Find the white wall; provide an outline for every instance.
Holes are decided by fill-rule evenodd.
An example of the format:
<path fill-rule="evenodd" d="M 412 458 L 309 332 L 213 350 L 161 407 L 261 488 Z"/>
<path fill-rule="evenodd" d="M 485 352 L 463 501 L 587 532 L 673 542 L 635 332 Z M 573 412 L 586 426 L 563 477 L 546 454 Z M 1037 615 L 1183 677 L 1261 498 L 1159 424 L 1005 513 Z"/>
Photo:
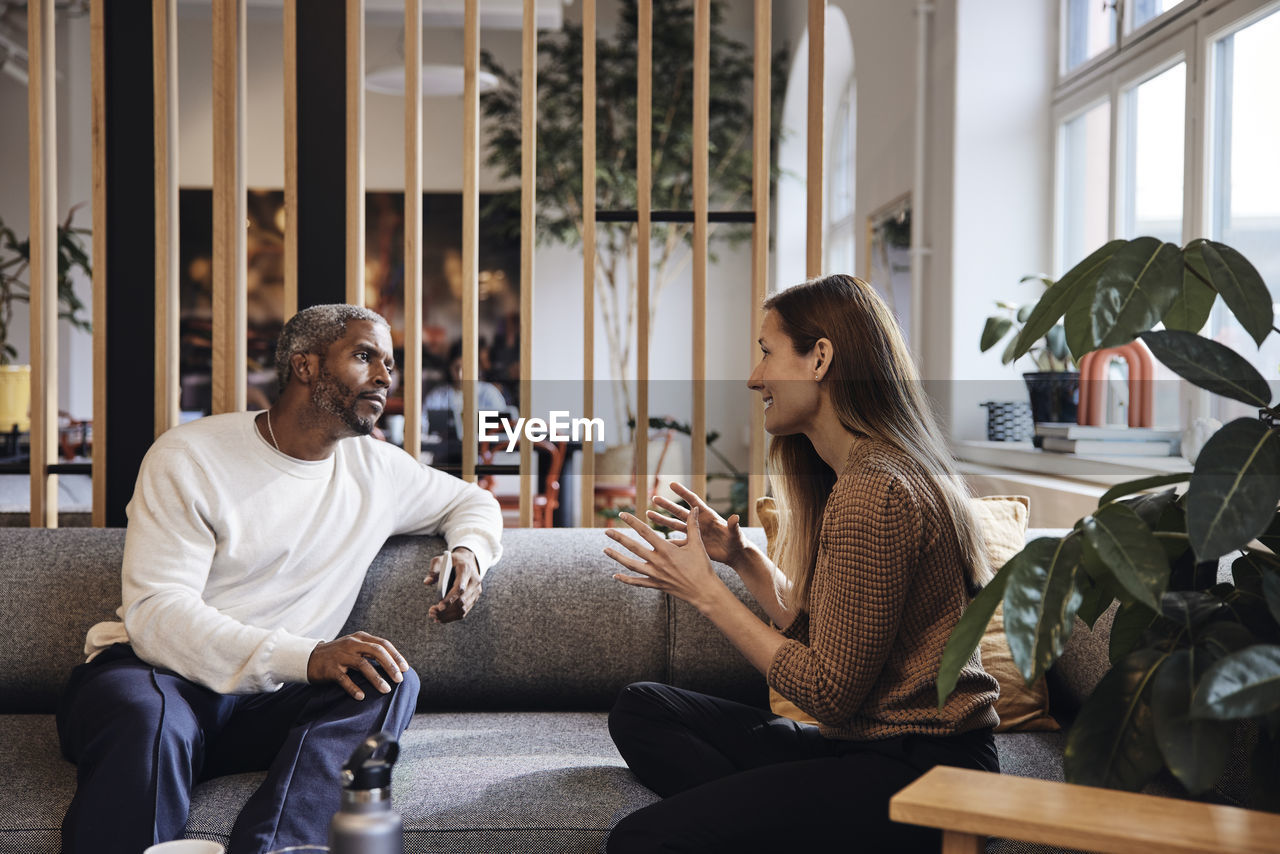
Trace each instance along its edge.
<path fill-rule="evenodd" d="M 985 438 L 985 411 L 978 405 L 985 400 L 1026 400 L 1026 388 L 1019 374 L 1030 367 L 1001 365 L 1001 346 L 982 355 L 977 348 L 984 319 L 995 311 L 995 299 L 1029 302 L 1040 295 L 1035 285 L 1018 283 L 1022 275 L 1052 271 L 1052 162 L 1050 96 L 1056 65 L 1056 3 L 1001 3 L 994 0 L 959 0 L 956 76 L 956 106 L 952 216 L 952 291 L 950 359 L 954 394 L 950 407 L 954 434 L 966 438 Z"/>

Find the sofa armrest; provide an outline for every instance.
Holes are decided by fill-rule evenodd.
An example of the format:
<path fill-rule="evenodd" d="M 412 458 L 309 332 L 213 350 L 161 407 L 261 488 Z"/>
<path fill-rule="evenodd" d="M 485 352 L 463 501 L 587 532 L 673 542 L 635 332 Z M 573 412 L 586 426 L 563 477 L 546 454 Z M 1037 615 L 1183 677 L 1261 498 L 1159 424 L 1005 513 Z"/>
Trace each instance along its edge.
<path fill-rule="evenodd" d="M 1197 852 L 1204 854 L 1274 851 L 1280 832 L 1280 815 L 1212 804 L 939 766 L 900 791 L 890 801 L 891 820 L 942 829 L 944 854 L 981 854 L 984 835 L 1091 851 L 1136 854 L 1163 852 Z"/>

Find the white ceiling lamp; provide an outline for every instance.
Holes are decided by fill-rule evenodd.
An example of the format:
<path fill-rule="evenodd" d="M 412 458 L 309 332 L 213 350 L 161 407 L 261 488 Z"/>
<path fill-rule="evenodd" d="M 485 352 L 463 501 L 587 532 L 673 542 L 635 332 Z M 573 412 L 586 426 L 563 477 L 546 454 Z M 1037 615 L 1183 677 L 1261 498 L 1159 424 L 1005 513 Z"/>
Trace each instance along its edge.
<path fill-rule="evenodd" d="M 459 65 L 437 64 L 424 64 L 421 68 L 421 93 L 423 97 L 460 96 L 464 90 L 464 68 Z M 405 74 L 403 66 L 394 66 L 370 72 L 366 76 L 366 88 L 375 93 L 403 96 L 405 91 Z M 498 84 L 498 78 L 490 72 L 479 70 L 477 74 L 477 85 L 481 93 L 495 89 Z"/>

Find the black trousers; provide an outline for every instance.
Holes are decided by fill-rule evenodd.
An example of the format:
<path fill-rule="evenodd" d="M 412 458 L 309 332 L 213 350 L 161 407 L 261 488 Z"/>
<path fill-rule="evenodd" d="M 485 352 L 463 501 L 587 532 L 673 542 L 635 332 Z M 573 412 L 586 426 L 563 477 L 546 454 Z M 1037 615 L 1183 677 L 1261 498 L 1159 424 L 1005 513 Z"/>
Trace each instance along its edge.
<path fill-rule="evenodd" d="M 950 737 L 906 736 L 867 742 L 826 739 L 811 725 L 800 724 L 754 707 L 656 683 L 635 683 L 623 689 L 609 717 L 610 733 L 620 753 L 641 781 L 664 799 L 625 817 L 612 830 L 605 849 L 611 854 L 632 852 L 797 851 L 884 852 L 938 851 L 941 835 L 935 830 L 890 822 L 887 814 L 890 796 L 938 764 L 999 772 L 999 763 L 991 729 Z"/>
<path fill-rule="evenodd" d="M 181 837 L 188 818 L 193 785 L 220 775 L 267 770 L 267 777 L 241 811 L 231 835 L 230 854 L 259 854 L 289 845 L 325 843 L 329 823 L 340 802 L 340 769 L 358 744 L 369 735 L 384 729 L 399 737 L 412 718 L 420 683 L 412 669 L 385 695 L 372 688 L 358 671 L 348 674 L 364 691 L 366 700 L 356 701 L 337 685 L 289 684 L 270 694 L 223 695 L 139 659 L 128 645 L 118 644 L 74 670 L 57 712 L 58 732 L 64 754 L 77 765 L 77 790 L 63 822 L 63 854 L 138 854 L 148 845 Z"/>

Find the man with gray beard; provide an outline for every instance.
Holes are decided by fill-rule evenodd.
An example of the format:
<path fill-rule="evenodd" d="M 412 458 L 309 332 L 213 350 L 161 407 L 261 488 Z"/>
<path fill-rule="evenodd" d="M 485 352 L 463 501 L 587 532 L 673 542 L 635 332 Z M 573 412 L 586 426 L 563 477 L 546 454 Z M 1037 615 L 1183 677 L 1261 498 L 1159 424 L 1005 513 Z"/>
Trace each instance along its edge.
<path fill-rule="evenodd" d="M 142 463 L 128 515 L 119 621 L 96 624 L 87 634 L 87 662 L 76 668 L 60 703 L 57 726 L 64 754 L 78 765 L 78 789 L 63 823 L 63 851 L 130 854 L 183 834 L 194 784 L 219 775 L 266 769 L 267 777 L 240 813 L 230 840 L 235 854 L 257 854 L 292 845 L 322 842 L 339 801 L 341 765 L 364 738 L 383 729 L 398 737 L 414 715 L 419 677 L 390 640 L 360 631 L 338 638 L 359 593 L 366 571 L 389 535 L 443 533 L 450 548 L 456 582 L 427 615 L 442 623 L 463 618 L 480 595 L 482 573 L 500 557 L 501 515 L 495 498 L 477 487 L 422 465 L 403 451 L 369 436 L 385 404 L 394 364 L 389 328 L 380 315 L 358 306 L 321 305 L 301 311 L 286 324 L 276 349 L 280 400 L 264 412 L 214 415 L 168 431 L 155 442 Z M 425 582 L 433 585 L 444 565 L 441 557 L 433 562 Z"/>

